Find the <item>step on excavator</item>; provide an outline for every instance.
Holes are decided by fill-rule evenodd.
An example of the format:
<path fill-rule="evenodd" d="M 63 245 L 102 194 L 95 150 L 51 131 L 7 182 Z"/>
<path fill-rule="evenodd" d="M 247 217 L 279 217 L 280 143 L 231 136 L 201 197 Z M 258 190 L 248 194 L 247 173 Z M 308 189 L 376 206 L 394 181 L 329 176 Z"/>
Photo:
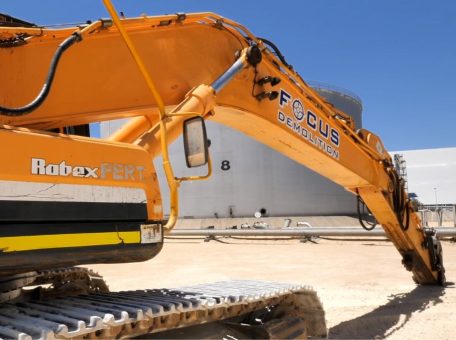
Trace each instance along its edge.
<path fill-rule="evenodd" d="M 149 289 L 134 291 L 111 292 L 99 274 L 77 266 L 98 263 L 127 263 L 150 260 L 161 251 L 164 237 L 175 225 L 178 214 L 178 187 L 184 181 L 204 180 L 211 175 L 211 167 L 204 121 L 213 120 L 244 133 L 340 185 L 357 196 L 360 205 L 369 209 L 399 252 L 403 264 L 417 284 L 445 284 L 441 247 L 433 229 L 423 226 L 404 190 L 404 183 L 379 137 L 366 129 L 358 129 L 348 115 L 330 105 L 308 86 L 272 42 L 255 36 L 240 24 L 212 13 L 178 14 L 152 17 L 120 18 L 110 0 L 103 0 L 111 17 L 71 27 L 47 28 L 5 16 L 0 28 L 0 137 L 3 147 L 0 174 L 0 337 L 17 339 L 165 337 L 209 338 L 230 336 L 236 338 L 285 338 L 326 337 L 326 328 L 323 308 L 315 292 L 310 287 L 258 281 L 232 281 L 172 289 Z M 183 133 L 186 163 L 190 167 L 207 167 L 207 174 L 181 178 L 175 176 L 168 154 L 168 145 Z M 130 117 L 123 127 L 105 140 L 90 137 L 87 124 Z M 159 184 L 152 160 L 161 155 L 170 193 L 169 216 L 164 216 Z"/>

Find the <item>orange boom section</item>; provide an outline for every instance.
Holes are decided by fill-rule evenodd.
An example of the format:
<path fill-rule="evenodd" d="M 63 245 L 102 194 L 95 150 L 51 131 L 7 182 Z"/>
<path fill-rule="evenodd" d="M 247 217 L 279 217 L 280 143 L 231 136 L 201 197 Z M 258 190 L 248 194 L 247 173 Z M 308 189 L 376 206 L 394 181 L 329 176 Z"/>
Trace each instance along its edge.
<path fill-rule="evenodd" d="M 33 111 L 33 115 L 18 117 L 0 117 L 0 123 L 21 126 L 32 126 L 36 128 L 50 128 L 139 115 L 147 115 L 158 120 L 158 112 L 154 98 L 150 95 L 142 77 L 115 27 L 95 27 L 93 31 L 85 35 L 64 53 L 57 68 L 54 81 L 48 97 L 40 107 Z M 171 21 L 169 17 L 140 18 L 123 20 L 125 26 L 153 78 L 158 80 L 156 85 L 168 108 L 180 103 L 188 91 L 199 84 L 209 84 L 227 69 L 235 59 L 235 53 L 246 44 L 227 30 L 219 29 L 204 23 L 204 16 L 196 15 L 188 15 L 184 24 Z M 0 49 L 0 91 L 2 95 L 0 99 L 0 106 L 15 107 L 24 105 L 32 100 L 39 92 L 46 78 L 51 59 L 59 44 L 74 32 L 75 28 L 61 30 L 37 30 L 37 36 L 32 36 L 27 40 L 27 44 L 13 48 Z M 2 36 L 0 27 L 0 40 Z"/>

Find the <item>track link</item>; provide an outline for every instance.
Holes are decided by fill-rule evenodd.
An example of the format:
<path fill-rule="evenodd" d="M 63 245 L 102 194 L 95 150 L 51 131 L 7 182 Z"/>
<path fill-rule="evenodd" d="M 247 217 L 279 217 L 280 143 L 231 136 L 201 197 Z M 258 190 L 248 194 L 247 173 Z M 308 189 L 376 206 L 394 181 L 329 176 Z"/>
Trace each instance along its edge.
<path fill-rule="evenodd" d="M 326 327 L 322 305 L 315 292 L 310 287 L 258 281 L 225 281 L 215 283 L 184 287 L 176 289 L 160 289 L 87 294 L 78 296 L 5 304 L 0 309 L 0 337 L 23 340 L 38 339 L 59 339 L 82 338 L 98 339 L 113 338 L 127 338 L 210 322 L 228 319 L 274 306 L 279 308 L 288 316 L 298 316 L 305 320 L 307 335 L 317 337 L 326 337 Z M 284 330 L 278 329 L 274 331 L 282 335 Z"/>

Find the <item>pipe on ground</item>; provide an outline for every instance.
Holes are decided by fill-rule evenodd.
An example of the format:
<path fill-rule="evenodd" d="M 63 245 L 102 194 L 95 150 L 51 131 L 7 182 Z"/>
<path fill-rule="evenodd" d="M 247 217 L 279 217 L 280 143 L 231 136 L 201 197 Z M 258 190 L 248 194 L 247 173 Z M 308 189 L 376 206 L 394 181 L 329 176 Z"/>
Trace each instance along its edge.
<path fill-rule="evenodd" d="M 355 227 L 331 227 L 313 228 L 293 228 L 271 229 L 178 229 L 173 230 L 168 236 L 179 237 L 199 236 L 203 237 L 214 236 L 244 236 L 283 237 L 316 237 L 320 236 L 355 237 L 386 237 L 384 230 L 379 227 L 371 231 L 367 231 L 361 228 Z M 456 237 L 456 228 L 446 227 L 439 227 L 434 229 L 436 229 L 438 237 Z"/>

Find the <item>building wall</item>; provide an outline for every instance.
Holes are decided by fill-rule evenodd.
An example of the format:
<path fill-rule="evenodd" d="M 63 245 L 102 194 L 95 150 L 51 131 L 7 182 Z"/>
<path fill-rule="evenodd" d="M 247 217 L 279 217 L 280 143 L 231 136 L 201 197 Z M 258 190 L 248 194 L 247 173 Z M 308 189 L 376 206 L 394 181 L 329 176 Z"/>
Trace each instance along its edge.
<path fill-rule="evenodd" d="M 310 170 L 244 135 L 239 132 L 212 122 L 207 123 L 208 136 L 211 140 L 210 152 L 213 165 L 213 175 L 209 180 L 183 183 L 180 190 L 181 196 L 180 204 L 181 216 L 192 217 L 206 217 L 253 216 L 255 212 L 265 208 L 267 216 L 324 215 L 342 215 L 355 213 L 355 201 L 353 195 Z M 170 148 L 170 154 L 178 176 L 195 174 L 195 169 L 186 170 L 183 152 L 182 140 L 180 137 Z M 161 160 L 157 159 L 155 163 L 159 177 L 163 179 L 164 175 L 160 164 Z M 169 196 L 164 184 L 163 194 L 167 201 Z"/>
<path fill-rule="evenodd" d="M 356 213 L 356 201 L 354 196 L 340 187 L 310 170 L 239 132 L 213 122 L 207 122 L 208 137 L 211 141 L 210 153 L 213 164 L 213 175 L 209 180 L 183 183 L 180 190 L 180 216 L 197 218 L 206 217 L 251 217 L 256 212 L 264 209 L 267 216 L 337 215 L 352 215 Z M 362 107 L 360 101 L 344 93 L 332 90 L 325 85 L 316 89 L 335 106 L 354 117 L 357 127 L 361 127 L 361 113 Z M 204 173 L 204 169 L 187 169 L 185 163 L 182 138 L 178 138 L 170 147 L 170 154 L 176 177 Z M 168 210 L 169 196 L 160 158 L 154 161 L 160 181 L 165 204 L 165 214 Z M 119 126 L 120 122 L 106 122 L 101 125 L 101 137 L 106 137 Z"/>
<path fill-rule="evenodd" d="M 419 201 L 425 204 L 456 204 L 456 148 L 440 148 L 436 149 L 429 149 L 391 152 L 391 154 L 402 154 L 406 162 L 409 192 L 417 193 Z"/>

